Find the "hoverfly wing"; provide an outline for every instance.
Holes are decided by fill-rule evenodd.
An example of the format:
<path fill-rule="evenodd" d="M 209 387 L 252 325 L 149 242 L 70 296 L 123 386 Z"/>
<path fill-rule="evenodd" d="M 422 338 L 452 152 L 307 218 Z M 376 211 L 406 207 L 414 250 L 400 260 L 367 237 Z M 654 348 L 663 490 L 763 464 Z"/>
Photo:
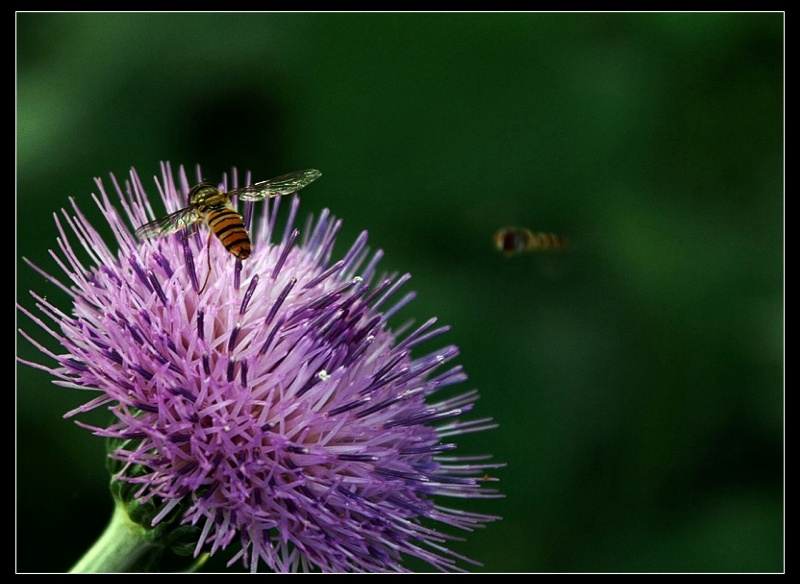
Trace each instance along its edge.
<path fill-rule="evenodd" d="M 196 208 L 192 207 L 187 207 L 159 219 L 145 224 L 136 229 L 136 235 L 141 239 L 157 238 L 175 233 L 185 228 L 192 226 L 201 218 Z"/>
<path fill-rule="evenodd" d="M 236 195 L 241 201 L 259 201 L 273 197 L 286 195 L 294 193 L 309 185 L 321 176 L 321 171 L 314 169 L 306 169 L 286 174 L 264 181 L 229 191 L 227 194 L 231 196 Z"/>

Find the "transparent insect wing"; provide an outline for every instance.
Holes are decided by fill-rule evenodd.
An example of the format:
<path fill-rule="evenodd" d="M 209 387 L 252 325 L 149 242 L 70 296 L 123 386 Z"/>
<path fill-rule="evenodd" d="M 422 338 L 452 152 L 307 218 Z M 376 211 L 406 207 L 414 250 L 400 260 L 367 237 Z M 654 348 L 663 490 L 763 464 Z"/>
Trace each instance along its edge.
<path fill-rule="evenodd" d="M 529 230 L 520 228 L 514 232 L 514 252 L 521 253 L 525 251 L 529 251 L 536 248 L 537 239 L 535 234 Z"/>
<path fill-rule="evenodd" d="M 139 227 L 136 231 L 136 235 L 141 239 L 156 238 L 172 234 L 195 224 L 200 218 L 198 211 L 193 207 L 187 207 L 156 220 L 145 224 Z"/>
<path fill-rule="evenodd" d="M 321 172 L 315 169 L 308 169 L 297 171 L 283 175 L 264 181 L 230 191 L 227 195 L 236 196 L 243 201 L 259 201 L 268 198 L 286 195 L 294 193 L 309 185 L 321 176 Z"/>

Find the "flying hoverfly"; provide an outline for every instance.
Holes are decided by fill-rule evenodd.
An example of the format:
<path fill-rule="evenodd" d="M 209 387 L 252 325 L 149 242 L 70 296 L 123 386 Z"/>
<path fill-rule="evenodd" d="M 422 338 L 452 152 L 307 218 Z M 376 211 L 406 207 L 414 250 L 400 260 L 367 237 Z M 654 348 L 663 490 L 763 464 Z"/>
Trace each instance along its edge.
<path fill-rule="evenodd" d="M 235 195 L 241 201 L 260 201 L 273 197 L 292 194 L 307 186 L 321 176 L 321 172 L 314 169 L 306 169 L 286 174 L 261 182 L 227 191 L 223 191 L 211 182 L 202 182 L 191 188 L 188 195 L 189 205 L 184 208 L 156 220 L 140 226 L 136 231 L 136 235 L 141 239 L 157 238 L 173 234 L 185 228 L 194 227 L 203 222 L 207 223 L 210 229 L 208 245 L 209 267 L 210 274 L 210 247 L 212 234 L 218 238 L 227 251 L 240 260 L 248 259 L 252 250 L 251 241 L 242 217 L 233 207 L 232 199 Z"/>
<path fill-rule="evenodd" d="M 496 248 L 507 256 L 515 255 L 526 252 L 553 249 L 559 249 L 564 248 L 567 244 L 567 239 L 557 234 L 550 233 L 534 232 L 528 229 L 517 227 L 504 227 L 495 233 L 493 238 Z"/>

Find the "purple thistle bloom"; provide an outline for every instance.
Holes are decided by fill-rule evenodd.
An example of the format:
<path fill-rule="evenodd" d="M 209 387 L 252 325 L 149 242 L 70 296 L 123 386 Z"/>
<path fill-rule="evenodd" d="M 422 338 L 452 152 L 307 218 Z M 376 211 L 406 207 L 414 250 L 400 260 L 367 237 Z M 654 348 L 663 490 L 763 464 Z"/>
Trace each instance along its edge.
<path fill-rule="evenodd" d="M 397 292 L 410 276 L 376 276 L 381 251 L 369 254 L 364 231 L 339 261 L 331 261 L 333 244 L 341 223 L 324 210 L 299 230 L 294 227 L 300 199 L 292 195 L 285 229 L 275 227 L 280 197 L 244 206 L 243 216 L 253 239 L 253 254 L 244 261 L 234 258 L 202 225 L 192 236 L 184 232 L 141 242 L 130 231 L 156 217 L 135 170 L 123 188 L 111 177 L 127 218 L 121 218 L 99 178 L 96 201 L 114 233 L 115 246 L 108 246 L 72 201 L 73 212 L 58 219 L 61 277 L 53 276 L 27 262 L 74 301 L 71 315 L 31 292 L 50 325 L 26 309 L 17 307 L 59 342 L 63 352 L 56 354 L 22 331 L 56 365 L 26 364 L 50 372 L 61 386 L 100 393 L 66 417 L 105 406 L 115 418 L 107 428 L 78 423 L 117 445 L 110 454 L 121 470 L 114 478 L 133 485 L 136 500 L 158 504 L 153 526 L 178 511 L 179 523 L 196 525 L 199 536 L 194 553 L 219 551 L 238 539 L 242 548 L 230 561 L 240 560 L 254 572 L 262 562 L 275 571 L 404 571 L 403 556 L 418 557 L 441 571 L 463 570 L 459 561 L 474 563 L 445 547 L 455 536 L 439 532 L 437 523 L 468 531 L 499 518 L 442 506 L 441 498 L 492 498 L 500 495 L 485 486 L 489 470 L 501 466 L 483 457 L 457 457 L 452 437 L 495 427 L 489 418 L 462 420 L 479 396 L 476 390 L 445 397 L 447 387 L 467 379 L 460 365 L 448 365 L 459 353 L 453 345 L 413 358 L 412 349 L 448 330 L 433 318 L 415 328 L 408 324 L 393 332 L 386 322 L 415 296 Z M 190 184 L 181 168 L 177 185 L 169 165 L 164 163 L 158 189 L 169 212 L 185 207 Z M 78 241 L 87 259 L 80 258 L 69 238 Z"/>

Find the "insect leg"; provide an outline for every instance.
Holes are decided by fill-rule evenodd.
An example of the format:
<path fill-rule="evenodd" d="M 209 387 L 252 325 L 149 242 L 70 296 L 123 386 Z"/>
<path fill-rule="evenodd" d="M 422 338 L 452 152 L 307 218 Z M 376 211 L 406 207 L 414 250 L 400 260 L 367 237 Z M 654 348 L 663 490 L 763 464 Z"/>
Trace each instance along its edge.
<path fill-rule="evenodd" d="M 205 288 L 208 282 L 211 271 L 210 258 L 210 249 L 213 231 L 209 230 L 209 236 L 207 242 L 207 273 L 203 285 L 197 294 L 201 294 Z"/>

